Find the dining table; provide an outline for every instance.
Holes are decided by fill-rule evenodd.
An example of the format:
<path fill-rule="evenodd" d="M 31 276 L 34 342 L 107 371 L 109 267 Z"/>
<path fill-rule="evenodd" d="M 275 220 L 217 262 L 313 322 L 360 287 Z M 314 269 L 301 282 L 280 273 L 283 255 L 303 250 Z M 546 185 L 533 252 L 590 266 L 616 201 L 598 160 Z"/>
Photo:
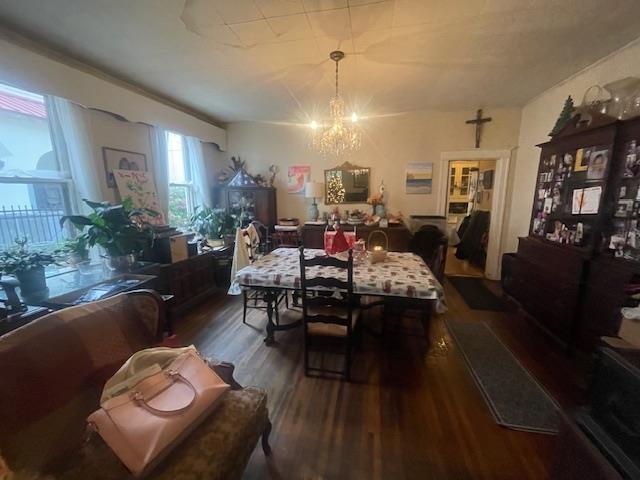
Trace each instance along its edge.
<path fill-rule="evenodd" d="M 441 314 L 447 310 L 443 287 L 433 274 L 422 258 L 411 252 L 388 252 L 384 260 L 373 263 L 368 255 L 359 261 L 354 260 L 353 273 L 353 289 L 355 294 L 363 296 L 379 297 L 384 301 L 394 301 L 417 307 L 426 315 L 430 315 L 432 309 Z M 268 319 L 266 329 L 265 344 L 270 345 L 274 343 L 276 331 L 290 329 L 301 325 L 301 319 L 289 323 L 275 324 L 274 319 L 274 310 L 277 306 L 278 294 L 284 290 L 296 291 L 300 289 L 300 250 L 296 248 L 277 248 L 237 272 L 233 283 L 242 290 L 249 289 L 264 291 Z M 317 266 L 306 269 L 306 278 L 321 277 L 346 278 L 346 271 L 334 267 Z M 305 258 L 327 254 L 323 249 L 304 249 Z M 370 305 L 383 303 L 377 302 Z"/>

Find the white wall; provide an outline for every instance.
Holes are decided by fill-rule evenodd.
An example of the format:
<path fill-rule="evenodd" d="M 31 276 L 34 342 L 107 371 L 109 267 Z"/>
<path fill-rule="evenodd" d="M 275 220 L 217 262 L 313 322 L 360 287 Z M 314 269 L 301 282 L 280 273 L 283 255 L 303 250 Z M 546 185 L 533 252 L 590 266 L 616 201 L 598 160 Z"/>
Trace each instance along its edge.
<path fill-rule="evenodd" d="M 474 111 L 441 112 L 437 111 L 417 111 L 395 116 L 361 120 L 365 135 L 362 149 L 351 157 L 323 159 L 308 148 L 308 127 L 249 122 L 232 123 L 227 126 L 228 156 L 238 155 L 247 162 L 249 173 L 267 175 L 268 166 L 275 163 L 280 169 L 276 182 L 277 192 L 278 215 L 306 219 L 307 200 L 300 194 L 294 195 L 286 193 L 286 172 L 288 166 L 298 164 L 310 164 L 312 180 L 323 181 L 324 170 L 342 163 L 347 160 L 360 166 L 371 168 L 371 188 L 377 191 L 380 181 L 384 180 L 389 196 L 389 206 L 392 213 L 402 212 L 407 217 L 412 214 L 436 214 L 436 209 L 441 152 L 446 151 L 474 149 L 474 128 L 464 123 L 474 115 Z M 485 126 L 481 145 L 483 149 L 505 149 L 514 147 L 517 143 L 520 118 L 520 109 L 486 109 L 484 114 L 492 116 L 493 121 Z M 404 193 L 405 166 L 412 162 L 434 162 L 432 195 L 408 195 Z M 352 209 L 357 207 L 369 211 L 371 207 L 364 205 L 346 205 L 340 208 Z M 320 212 L 329 209 L 320 204 Z"/>
<path fill-rule="evenodd" d="M 522 119 L 518 144 L 520 146 L 515 164 L 514 178 L 512 183 L 513 193 L 510 207 L 506 251 L 515 251 L 517 247 L 517 238 L 528 234 L 530 216 L 538 167 L 539 149 L 535 145 L 549 140 L 548 134 L 554 125 L 568 95 L 572 96 L 576 105 L 580 104 L 585 91 L 592 85 L 601 85 L 630 76 L 640 77 L 640 39 L 615 52 L 533 99 L 525 105 L 522 111 Z"/>

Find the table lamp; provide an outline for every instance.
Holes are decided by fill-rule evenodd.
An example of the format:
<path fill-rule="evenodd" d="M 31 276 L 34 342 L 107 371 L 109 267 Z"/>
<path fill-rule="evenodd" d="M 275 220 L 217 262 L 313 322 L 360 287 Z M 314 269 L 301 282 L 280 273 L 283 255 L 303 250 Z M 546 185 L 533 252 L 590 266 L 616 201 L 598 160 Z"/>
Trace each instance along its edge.
<path fill-rule="evenodd" d="M 305 198 L 313 198 L 313 203 L 309 206 L 308 211 L 308 220 L 312 222 L 316 222 L 319 216 L 319 211 L 316 202 L 316 198 L 322 198 L 324 191 L 324 187 L 322 183 L 318 182 L 307 182 L 305 185 Z"/>

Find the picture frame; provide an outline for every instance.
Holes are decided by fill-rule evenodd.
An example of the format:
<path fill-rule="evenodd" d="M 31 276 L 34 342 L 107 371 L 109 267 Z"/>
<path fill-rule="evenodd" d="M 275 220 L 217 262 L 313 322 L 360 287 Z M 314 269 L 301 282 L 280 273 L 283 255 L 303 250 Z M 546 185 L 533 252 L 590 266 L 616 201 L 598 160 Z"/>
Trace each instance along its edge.
<path fill-rule="evenodd" d="M 108 188 L 116 188 L 116 184 L 113 172 L 115 170 L 140 171 L 148 172 L 148 168 L 146 155 L 142 153 L 118 149 L 110 147 L 102 147 L 102 152 L 105 171 L 106 181 Z"/>

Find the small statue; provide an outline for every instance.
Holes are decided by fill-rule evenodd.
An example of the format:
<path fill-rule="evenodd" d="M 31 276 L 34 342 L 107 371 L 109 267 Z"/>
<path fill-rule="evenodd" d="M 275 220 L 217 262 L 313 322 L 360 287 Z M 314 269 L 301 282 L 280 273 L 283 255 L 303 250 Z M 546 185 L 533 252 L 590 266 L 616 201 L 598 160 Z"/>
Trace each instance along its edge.
<path fill-rule="evenodd" d="M 238 157 L 232 156 L 231 159 L 232 165 L 228 167 L 234 175 L 237 173 L 242 170 L 246 170 L 246 165 L 245 161 L 242 161 L 238 155 Z"/>
<path fill-rule="evenodd" d="M 269 179 L 269 187 L 274 187 L 275 182 L 275 178 L 279 170 L 277 166 L 272 164 L 269 168 L 269 172 L 271 175 Z"/>

